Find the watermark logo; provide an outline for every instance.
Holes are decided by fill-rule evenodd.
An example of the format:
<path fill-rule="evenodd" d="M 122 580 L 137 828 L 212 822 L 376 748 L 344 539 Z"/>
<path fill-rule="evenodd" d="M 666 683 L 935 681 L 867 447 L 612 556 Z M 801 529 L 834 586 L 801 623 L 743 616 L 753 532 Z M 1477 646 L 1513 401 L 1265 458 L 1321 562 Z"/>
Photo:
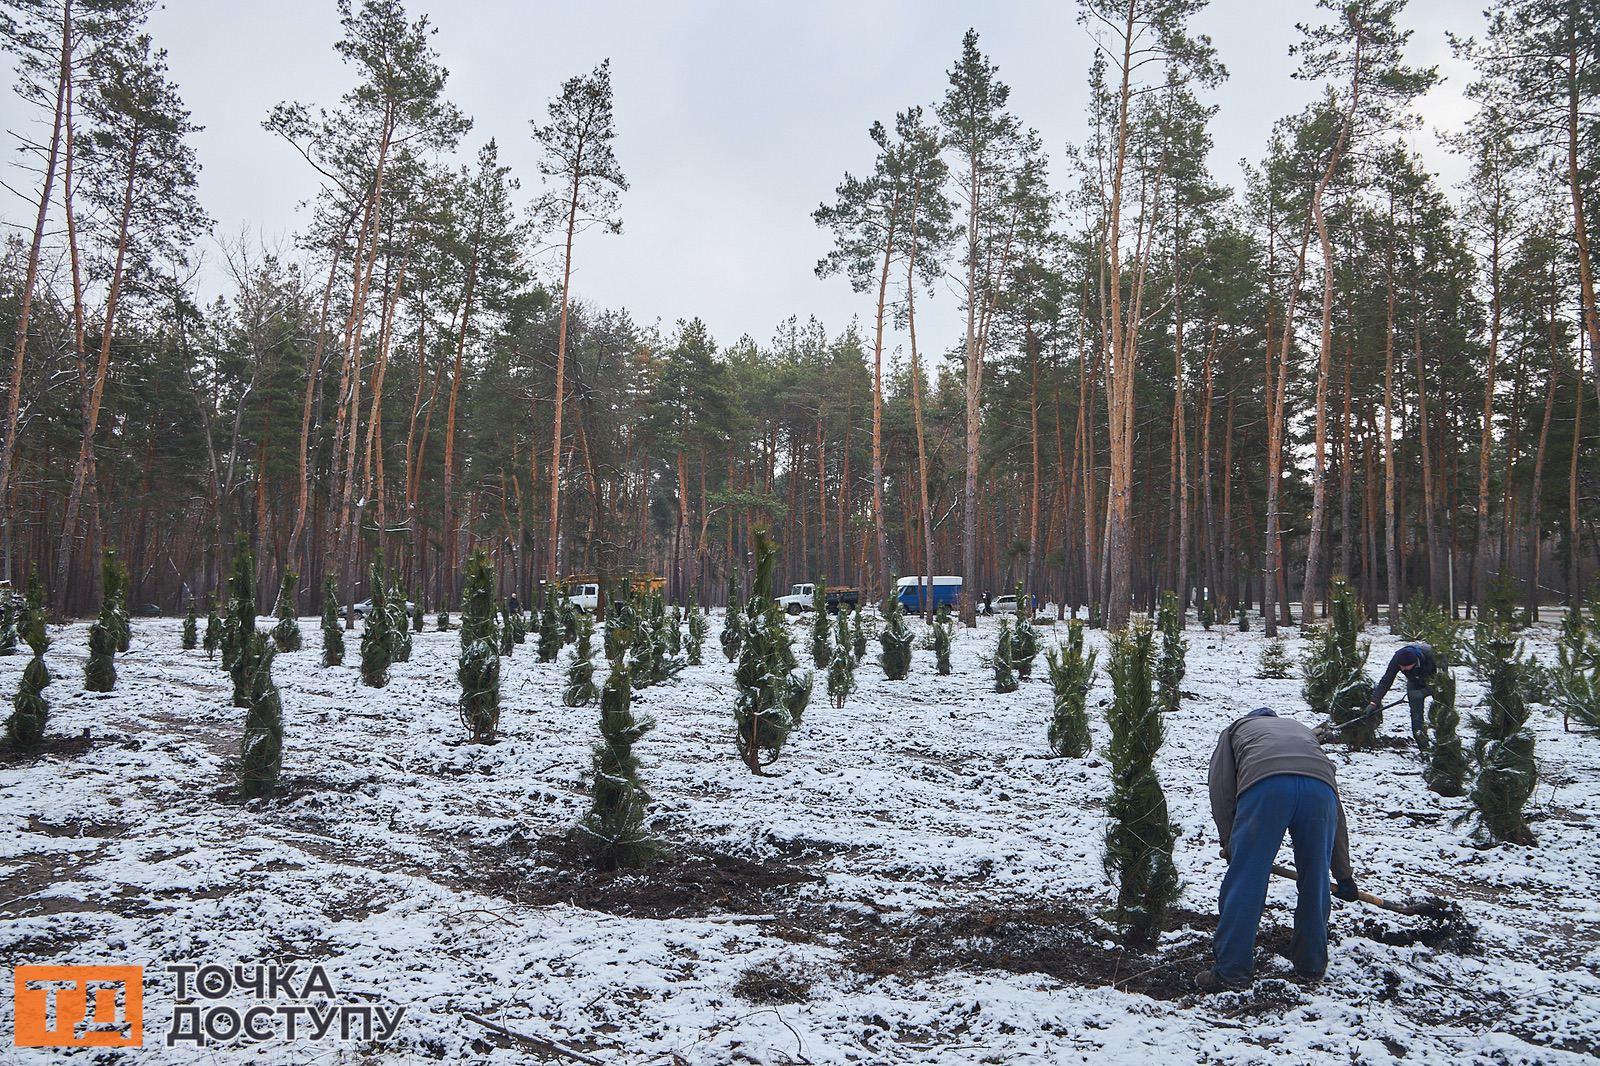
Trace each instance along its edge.
<path fill-rule="evenodd" d="M 280 1041 L 358 1040 L 384 1042 L 393 1037 L 407 1008 L 391 1008 L 378 1002 L 343 1002 L 324 966 L 314 963 L 302 977 L 297 965 L 201 965 L 181 963 L 165 966 L 175 981 L 175 1003 L 166 1041 L 168 1048 L 187 1043 L 199 1048 Z M 251 1004 L 242 1008 L 231 1002 L 242 999 Z"/>
<path fill-rule="evenodd" d="M 143 1044 L 143 970 L 142 966 L 47 965 L 20 965 L 14 969 L 15 1047 L 137 1047 Z"/>

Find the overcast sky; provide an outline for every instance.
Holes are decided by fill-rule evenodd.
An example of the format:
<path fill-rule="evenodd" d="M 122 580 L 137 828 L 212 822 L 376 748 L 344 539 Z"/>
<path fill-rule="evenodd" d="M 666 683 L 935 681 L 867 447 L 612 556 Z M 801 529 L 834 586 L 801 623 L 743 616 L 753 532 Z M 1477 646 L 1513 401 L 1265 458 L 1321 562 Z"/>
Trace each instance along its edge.
<path fill-rule="evenodd" d="M 862 171 L 873 159 L 866 127 L 908 106 L 938 100 L 964 31 L 971 25 L 1012 90 L 1011 107 L 1039 133 L 1058 167 L 1065 143 L 1084 139 L 1085 74 L 1093 50 L 1069 0 L 966 3 L 923 0 L 541 2 L 410 0 L 412 13 L 427 11 L 438 28 L 435 44 L 449 70 L 448 95 L 475 123 L 462 155 L 493 136 L 529 194 L 538 177 L 529 126 L 564 79 L 611 57 L 618 131 L 617 154 L 633 187 L 623 198 L 623 234 L 583 236 L 576 253 L 575 293 L 608 306 L 626 306 L 644 323 L 701 315 L 724 345 L 747 332 L 764 341 L 783 317 L 815 314 L 835 333 L 854 315 L 870 316 L 870 296 L 853 294 L 843 278 L 819 281 L 812 269 L 829 242 L 809 217 L 847 170 Z M 312 169 L 259 125 L 271 106 L 284 99 L 331 105 L 351 84 L 332 46 L 339 30 L 333 0 L 170 0 L 152 19 L 152 31 L 198 124 L 201 200 L 225 235 L 245 227 L 269 241 L 287 242 L 305 219 L 304 201 L 317 189 Z M 1313 90 L 1290 79 L 1295 22 L 1317 18 L 1312 0 L 1214 0 L 1197 27 L 1211 36 L 1231 77 L 1215 91 L 1213 171 L 1225 181 L 1237 182 L 1240 158 L 1258 159 L 1273 121 L 1303 105 Z M 1413 62 L 1438 65 L 1447 80 L 1421 103 L 1429 128 L 1417 141 L 1433 168 L 1452 182 L 1462 173 L 1459 162 L 1436 146 L 1432 129 L 1454 127 L 1466 116 L 1462 70 L 1450 57 L 1443 31 L 1475 32 L 1482 19 L 1471 0 L 1413 0 L 1405 16 Z M 960 331 L 960 316 L 948 294 L 919 306 L 923 341 L 930 350 L 945 349 Z M 26 121 L 12 93 L 0 108 L 6 129 Z M 5 212 L 13 224 L 24 219 L 14 200 Z"/>

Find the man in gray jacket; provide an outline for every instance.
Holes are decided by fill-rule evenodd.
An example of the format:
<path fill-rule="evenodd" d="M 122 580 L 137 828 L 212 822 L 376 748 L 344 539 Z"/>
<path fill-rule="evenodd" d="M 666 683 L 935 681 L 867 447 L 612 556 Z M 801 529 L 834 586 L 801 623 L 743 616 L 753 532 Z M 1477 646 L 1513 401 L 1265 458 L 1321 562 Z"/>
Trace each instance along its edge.
<path fill-rule="evenodd" d="M 1197 985 L 1205 991 L 1248 987 L 1253 977 L 1255 941 L 1274 861 L 1286 831 L 1291 838 L 1298 877 L 1298 896 L 1290 953 L 1295 972 L 1307 981 L 1319 980 L 1326 968 L 1331 866 L 1339 898 L 1352 902 L 1358 896 L 1349 856 L 1346 824 L 1333 766 L 1310 729 L 1263 706 L 1222 731 L 1210 764 L 1209 787 L 1212 812 L 1229 866 L 1221 886 L 1219 922 L 1214 941 L 1215 966 L 1197 976 Z"/>

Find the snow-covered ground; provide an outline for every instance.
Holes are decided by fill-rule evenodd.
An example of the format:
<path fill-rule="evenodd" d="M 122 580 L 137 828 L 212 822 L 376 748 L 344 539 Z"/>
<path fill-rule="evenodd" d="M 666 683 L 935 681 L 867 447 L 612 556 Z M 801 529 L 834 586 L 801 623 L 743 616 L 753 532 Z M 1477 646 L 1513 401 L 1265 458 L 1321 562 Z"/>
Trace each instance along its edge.
<path fill-rule="evenodd" d="M 305 619 L 306 650 L 276 660 L 286 719 L 284 796 L 241 805 L 230 769 L 244 719 L 217 664 L 180 648 L 177 620 L 138 621 L 113 694 L 82 692 L 83 624 L 54 631 L 51 733 L 92 733 L 92 746 L 31 761 L 0 760 L 0 963 L 141 963 L 146 970 L 144 1050 L 80 1052 L 79 1061 L 542 1061 L 550 1056 L 464 1019 L 470 1013 L 607 1064 L 707 1062 L 1552 1063 L 1590 1061 L 1600 1050 L 1600 737 L 1565 733 L 1551 708 L 1534 713 L 1541 781 L 1531 805 L 1539 846 L 1477 850 L 1457 818 L 1468 803 L 1432 795 L 1403 745 L 1353 754 L 1334 744 L 1361 886 L 1382 895 L 1440 894 L 1458 902 L 1477 930 L 1474 945 L 1413 943 L 1420 920 L 1336 902 L 1331 970 L 1314 991 L 1283 981 L 1293 884 L 1274 881 L 1261 942 L 1265 957 L 1253 992 L 1200 997 L 1190 979 L 1206 962 L 1222 865 L 1205 799 L 1206 764 L 1219 729 L 1261 703 L 1309 721 L 1296 680 L 1257 679 L 1261 634 L 1192 630 L 1183 708 L 1170 717 L 1159 769 L 1176 824 L 1184 899 L 1157 956 L 1123 956 L 1099 918 L 1113 894 L 1100 862 L 1107 789 L 1104 651 L 1091 702 L 1097 751 L 1086 760 L 1049 759 L 1044 739 L 1051 694 L 1040 669 L 1016 694 L 996 696 L 980 656 L 993 650 L 993 621 L 957 634 L 954 677 L 938 678 L 920 645 L 910 680 L 889 683 L 869 660 L 845 709 L 829 706 L 820 680 L 804 722 L 768 778 L 752 776 L 734 753 L 732 672 L 711 635 L 706 664 L 635 697 L 658 726 L 637 748 L 673 858 L 638 875 L 593 875 L 560 842 L 583 812 L 597 712 L 560 705 L 564 663 L 539 664 L 531 640 L 503 665 L 501 742 L 468 746 L 455 709 L 457 633 L 424 632 L 385 690 L 363 688 L 354 665 L 323 669 L 315 619 Z M 407 1008 L 391 1040 L 168 1049 L 173 964 L 323 963 L 344 1000 Z M 25 656 L 0 659 L 0 693 L 14 692 Z M 1481 700 L 1481 686 L 1463 671 L 1458 702 L 1465 714 Z M 1384 734 L 1407 737 L 1404 707 L 1388 712 Z M 0 1060 L 46 1061 L 52 1053 L 3 1048 Z M 1396 645 L 1374 633 L 1374 665 Z"/>

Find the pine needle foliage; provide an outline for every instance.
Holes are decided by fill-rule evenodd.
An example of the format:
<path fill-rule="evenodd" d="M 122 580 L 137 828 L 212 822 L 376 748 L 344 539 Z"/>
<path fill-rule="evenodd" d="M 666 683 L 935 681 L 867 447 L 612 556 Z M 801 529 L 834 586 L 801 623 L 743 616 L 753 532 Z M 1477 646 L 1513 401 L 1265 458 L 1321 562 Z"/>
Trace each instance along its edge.
<path fill-rule="evenodd" d="M 1024 595 L 1022 586 L 1018 584 L 1016 590 L 1016 620 L 1012 643 L 1012 661 L 1020 678 L 1029 679 L 1041 645 L 1038 630 L 1032 620 L 1029 600 Z"/>
<path fill-rule="evenodd" d="M 6 734 L 15 749 L 27 750 L 37 746 L 44 737 L 49 714 L 48 702 L 44 696 L 44 689 L 51 683 L 52 678 L 44 657 L 51 644 L 46 628 L 44 607 L 31 597 L 19 613 L 18 633 L 32 654 L 22 673 L 18 690 L 13 701 L 13 710 L 6 723 Z"/>
<path fill-rule="evenodd" d="M 1161 636 L 1160 656 L 1155 670 L 1159 705 L 1162 711 L 1170 713 L 1178 710 L 1181 698 L 1181 684 L 1186 672 L 1186 653 L 1189 645 L 1183 635 L 1183 616 L 1175 593 L 1168 591 L 1162 593 L 1158 609 L 1157 627 Z"/>
<path fill-rule="evenodd" d="M 1394 633 L 1406 642 L 1428 639 L 1428 632 L 1432 625 L 1439 610 L 1426 595 L 1415 595 L 1406 599 L 1400 609 Z"/>
<path fill-rule="evenodd" d="M 675 657 L 681 654 L 683 649 L 682 640 L 682 617 L 681 610 L 677 605 L 673 605 L 666 612 L 665 624 L 662 629 L 667 657 Z"/>
<path fill-rule="evenodd" d="M 1563 619 L 1562 631 L 1557 643 L 1558 662 L 1554 674 L 1555 698 L 1563 713 L 1563 727 L 1569 730 L 1573 719 L 1590 728 L 1600 728 L 1600 600 L 1593 607 L 1593 619 L 1588 621 L 1576 605 L 1570 606 Z"/>
<path fill-rule="evenodd" d="M 218 615 L 213 607 L 208 606 L 206 626 L 202 640 L 202 646 L 209 659 L 214 657 L 223 640 L 225 630 L 223 621 Z"/>
<path fill-rule="evenodd" d="M 258 610 L 255 577 L 255 559 L 242 534 L 235 546 L 232 571 L 229 581 L 229 615 L 224 630 L 224 664 L 229 670 L 233 685 L 233 706 L 243 708 L 250 707 L 250 688 L 254 676 L 256 651 L 259 645 L 255 639 Z"/>
<path fill-rule="evenodd" d="M 630 690 L 649 688 L 654 682 L 654 673 L 652 661 L 655 645 L 655 624 L 648 595 L 640 598 L 637 594 L 631 600 L 632 610 L 629 628 L 629 647 L 628 662 L 630 682 Z"/>
<path fill-rule="evenodd" d="M 411 619 L 413 633 L 420 633 L 424 631 L 425 623 L 425 614 L 420 595 L 413 604 Z"/>
<path fill-rule="evenodd" d="M 16 654 L 19 638 L 19 627 L 22 614 L 23 600 L 10 588 L 2 588 L 0 592 L 0 656 Z"/>
<path fill-rule="evenodd" d="M 852 633 L 851 637 L 852 653 L 857 663 L 865 659 L 868 643 L 868 632 L 863 623 L 863 608 L 859 604 L 852 613 Z"/>
<path fill-rule="evenodd" d="M 1371 747 L 1376 741 L 1382 720 L 1382 713 L 1368 714 L 1374 684 L 1364 671 L 1371 645 L 1360 638 L 1362 623 L 1361 607 L 1352 588 L 1342 579 L 1333 579 L 1330 592 L 1330 617 L 1328 623 L 1313 627 L 1308 637 L 1306 654 L 1303 664 L 1303 694 L 1314 712 L 1332 721 L 1337 730 L 1336 736 L 1354 748 Z"/>
<path fill-rule="evenodd" d="M 1534 738 L 1527 726 L 1529 707 L 1521 680 L 1526 662 L 1513 637 L 1504 629 L 1479 643 L 1477 670 L 1488 686 L 1485 714 L 1472 718 L 1475 729 L 1474 754 L 1480 769 L 1469 796 L 1478 814 L 1478 834 L 1484 841 L 1529 845 L 1536 841 L 1522 811 L 1538 780 Z"/>
<path fill-rule="evenodd" d="M 183 625 L 181 646 L 185 650 L 194 650 L 198 645 L 199 638 L 198 623 L 194 602 L 191 596 L 187 602 L 187 607 Z"/>
<path fill-rule="evenodd" d="M 537 649 L 539 661 L 545 663 L 555 662 L 563 643 L 560 617 L 555 600 L 557 594 L 551 585 L 547 584 L 543 592 L 539 623 Z"/>
<path fill-rule="evenodd" d="M 1108 751 L 1113 786 L 1107 804 L 1108 824 L 1104 858 L 1105 871 L 1119 881 L 1115 917 L 1128 948 L 1144 951 L 1155 947 L 1180 888 L 1172 853 L 1178 831 L 1169 818 L 1166 800 L 1153 764 L 1164 738 L 1160 710 L 1152 691 L 1152 632 L 1148 624 L 1141 622 L 1111 636 L 1110 667 L 1114 698 L 1107 714 L 1111 737 Z"/>
<path fill-rule="evenodd" d="M 1522 615 L 1518 608 L 1518 594 L 1515 580 L 1508 571 L 1502 570 L 1489 582 L 1479 614 L 1479 629 L 1484 631 L 1514 633 L 1523 628 Z"/>
<path fill-rule="evenodd" d="M 1288 652 L 1286 641 L 1281 637 L 1270 638 L 1264 647 L 1259 658 L 1257 676 L 1264 679 L 1286 679 L 1292 676 L 1294 667 Z"/>
<path fill-rule="evenodd" d="M 248 707 L 238 767 L 241 794 L 249 799 L 269 795 L 275 788 L 281 772 L 283 732 L 281 696 L 272 678 L 272 667 L 277 651 L 263 633 L 251 636 L 247 658 L 252 662 Z"/>
<path fill-rule="evenodd" d="M 827 677 L 827 689 L 830 701 L 835 708 L 842 708 L 849 697 L 854 691 L 857 684 L 855 674 L 856 664 L 848 643 L 839 643 L 831 648 Z"/>
<path fill-rule="evenodd" d="M 932 632 L 932 640 L 936 663 L 936 673 L 941 676 L 948 676 L 952 673 L 951 655 L 954 632 L 954 624 L 947 605 L 941 605 L 935 617 Z"/>
<path fill-rule="evenodd" d="M 345 653 L 343 629 L 338 616 L 339 612 L 336 581 L 332 573 L 325 576 L 321 623 L 321 629 L 323 640 L 322 664 L 329 667 L 342 665 Z"/>
<path fill-rule="evenodd" d="M 485 552 L 477 550 L 468 558 L 465 569 L 461 601 L 460 645 L 457 676 L 462 690 L 458 705 L 460 719 L 472 742 L 488 744 L 496 739 L 500 712 L 499 699 L 500 664 L 497 649 L 493 569 Z"/>
<path fill-rule="evenodd" d="M 1448 664 L 1441 663 L 1432 682 L 1434 694 L 1427 713 L 1433 738 L 1423 778 L 1430 789 L 1441 796 L 1456 797 L 1464 795 L 1466 777 L 1471 765 L 1459 734 L 1460 715 L 1456 708 L 1456 681 Z"/>
<path fill-rule="evenodd" d="M 1084 625 L 1077 618 L 1068 623 L 1067 641 L 1060 647 L 1046 650 L 1047 670 L 1053 693 L 1053 710 L 1048 732 L 1048 740 L 1051 750 L 1059 756 L 1082 758 L 1088 754 L 1092 740 L 1085 702 L 1094 677 L 1098 652 L 1085 650 Z"/>
<path fill-rule="evenodd" d="M 754 533 L 756 567 L 755 582 L 745 610 L 746 623 L 734 679 L 739 691 L 735 707 L 736 738 L 741 756 L 753 773 L 759 773 L 779 756 L 793 729 L 798 725 L 810 693 L 813 677 L 809 671 L 801 673 L 795 660 L 786 623 L 772 596 L 776 546 L 764 529 Z"/>
<path fill-rule="evenodd" d="M 388 602 L 387 590 L 380 562 L 373 562 L 369 572 L 369 587 L 371 591 L 371 608 L 365 616 L 360 643 L 360 672 L 363 683 L 369 687 L 382 688 L 388 684 L 392 655 L 392 644 L 389 631 L 392 620 Z"/>
<path fill-rule="evenodd" d="M 897 597 L 890 597 L 886 605 L 886 621 L 879 638 L 881 649 L 880 662 L 886 678 L 893 681 L 904 680 L 910 672 L 914 636 L 909 627 L 902 604 Z M 895 584 L 891 577 L 891 588 Z"/>
<path fill-rule="evenodd" d="M 90 626 L 88 633 L 88 654 L 85 664 L 85 690 L 95 692 L 109 692 L 114 689 L 117 675 L 115 663 L 115 634 L 113 628 L 102 618 Z"/>
<path fill-rule="evenodd" d="M 302 638 L 298 622 L 296 603 L 297 575 L 292 571 L 287 570 L 283 573 L 276 609 L 277 622 L 272 631 L 273 642 L 278 652 L 296 652 L 302 648 Z"/>
<path fill-rule="evenodd" d="M 108 550 L 105 554 L 102 566 L 102 580 L 103 590 L 101 619 L 111 631 L 115 652 L 127 653 L 131 644 L 131 626 L 127 603 L 130 580 L 127 569 L 120 563 L 114 550 Z"/>
<path fill-rule="evenodd" d="M 595 669 L 593 658 L 593 622 L 586 614 L 578 622 L 577 638 L 574 644 L 563 697 L 564 705 L 571 707 L 587 706 L 600 698 L 600 690 L 594 681 Z"/>
<path fill-rule="evenodd" d="M 115 661 L 118 639 L 117 600 L 119 575 L 114 553 L 107 551 L 103 565 L 103 586 L 105 591 L 98 620 L 90 626 L 88 633 L 88 653 L 85 663 L 85 690 L 93 692 L 109 692 L 114 689 L 117 676 Z"/>
<path fill-rule="evenodd" d="M 678 675 L 684 667 L 684 661 L 679 654 L 681 647 L 678 616 L 675 607 L 670 611 L 666 608 L 661 594 L 657 593 L 653 598 L 653 609 L 652 642 L 650 651 L 651 679 L 652 684 L 665 683 Z"/>
<path fill-rule="evenodd" d="M 635 718 L 631 709 L 631 687 L 626 654 L 633 635 L 624 628 L 608 626 L 608 645 L 617 650 L 600 697 L 600 743 L 595 746 L 592 763 L 591 810 L 576 829 L 576 838 L 588 850 L 597 866 L 604 870 L 642 867 L 657 858 L 664 851 L 662 841 L 647 829 L 650 797 L 641 779 L 634 744 L 655 727 L 650 717 Z"/>
<path fill-rule="evenodd" d="M 687 635 L 685 643 L 688 666 L 702 666 L 705 641 L 709 631 L 709 626 L 705 612 L 691 599 L 687 613 Z"/>
<path fill-rule="evenodd" d="M 413 640 L 411 635 L 405 593 L 397 587 L 390 586 L 387 609 L 388 623 L 386 628 L 391 662 L 396 663 L 409 662 L 413 648 Z"/>
<path fill-rule="evenodd" d="M 728 579 L 727 603 L 724 616 L 724 625 L 719 637 L 720 644 L 728 661 L 733 662 L 739 657 L 743 639 L 743 631 L 745 616 L 739 602 L 739 590 L 736 572 L 730 568 Z"/>
<path fill-rule="evenodd" d="M 515 631 L 517 623 L 508 605 L 502 602 L 498 608 L 500 623 L 498 629 L 498 657 L 512 657 L 517 640 Z"/>
<path fill-rule="evenodd" d="M 994 690 L 998 693 L 1014 693 L 1020 685 L 1013 659 L 1013 638 L 1009 619 L 1001 617 L 996 649 L 992 665 L 994 673 Z"/>
<path fill-rule="evenodd" d="M 828 668 L 832 662 L 833 650 L 830 635 L 830 622 L 826 607 L 826 579 L 825 577 L 814 586 L 811 626 L 811 642 L 810 651 L 814 665 L 820 669 Z"/>

